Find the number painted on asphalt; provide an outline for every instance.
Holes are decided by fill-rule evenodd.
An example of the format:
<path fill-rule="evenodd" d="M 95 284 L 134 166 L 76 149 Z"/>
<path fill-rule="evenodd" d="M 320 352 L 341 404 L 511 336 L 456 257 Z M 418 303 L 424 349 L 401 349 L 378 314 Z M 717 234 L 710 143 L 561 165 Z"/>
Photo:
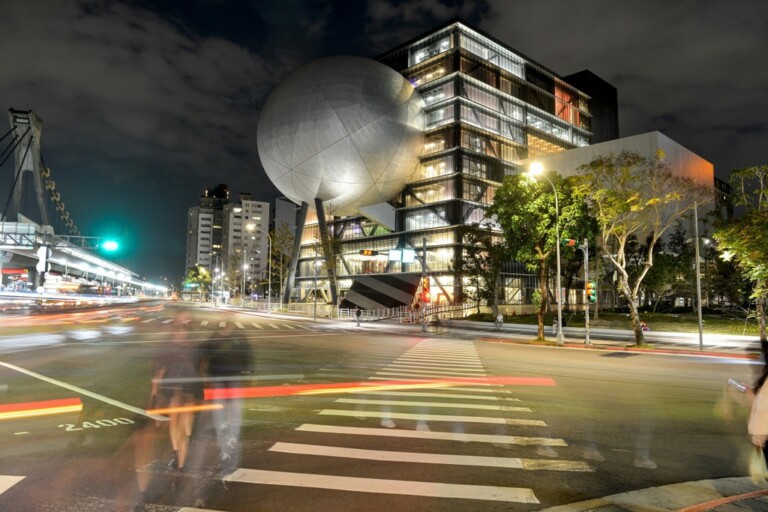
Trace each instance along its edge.
<path fill-rule="evenodd" d="M 94 428 L 109 427 L 133 424 L 136 422 L 128 418 L 121 417 L 119 418 L 97 420 L 94 422 L 83 422 L 79 428 L 76 424 L 67 423 L 58 425 L 58 428 L 63 428 L 68 432 Z"/>

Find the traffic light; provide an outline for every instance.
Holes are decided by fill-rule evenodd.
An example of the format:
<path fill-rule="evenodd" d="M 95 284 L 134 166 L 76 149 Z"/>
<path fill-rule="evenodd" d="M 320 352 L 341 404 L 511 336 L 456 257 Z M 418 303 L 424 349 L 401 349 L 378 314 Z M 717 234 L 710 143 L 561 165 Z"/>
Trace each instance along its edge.
<path fill-rule="evenodd" d="M 42 245 L 37 249 L 36 254 L 38 258 L 38 262 L 36 266 L 37 271 L 42 272 L 46 272 L 50 271 L 51 265 L 49 260 L 52 255 L 52 249 L 48 246 Z"/>
<path fill-rule="evenodd" d="M 379 254 L 379 252 L 375 250 L 368 249 L 364 249 L 359 251 L 359 254 L 365 256 L 375 256 Z"/>
<path fill-rule="evenodd" d="M 430 285 L 430 278 L 425 276 L 422 280 L 422 302 L 427 303 L 431 302 Z"/>
<path fill-rule="evenodd" d="M 103 241 L 100 245 L 100 246 L 104 251 L 111 252 L 117 251 L 119 248 L 119 244 L 116 240 L 112 240 L 111 239 Z"/>
<path fill-rule="evenodd" d="M 597 299 L 596 290 L 596 285 L 595 281 L 589 280 L 586 285 L 586 294 L 587 302 L 591 304 L 595 303 Z"/>
<path fill-rule="evenodd" d="M 562 243 L 563 246 L 573 247 L 576 246 L 577 242 L 575 239 L 563 239 L 561 243 Z"/>

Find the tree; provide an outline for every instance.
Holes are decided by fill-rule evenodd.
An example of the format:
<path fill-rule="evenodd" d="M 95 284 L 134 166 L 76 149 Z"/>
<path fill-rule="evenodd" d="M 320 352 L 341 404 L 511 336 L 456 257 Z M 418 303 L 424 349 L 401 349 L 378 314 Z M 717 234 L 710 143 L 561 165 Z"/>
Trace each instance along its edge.
<path fill-rule="evenodd" d="M 502 289 L 501 272 L 503 264 L 509 259 L 507 246 L 501 239 L 500 235 L 491 231 L 492 223 L 487 221 L 484 225 L 476 224 L 467 225 L 461 228 L 460 232 L 465 243 L 463 259 L 457 270 L 462 279 L 466 277 L 469 285 L 474 289 L 473 298 L 477 300 L 478 310 L 482 301 L 491 306 L 493 318 L 497 317 L 500 294 Z"/>
<path fill-rule="evenodd" d="M 501 187 L 497 189 L 493 202 L 488 210 L 488 214 L 494 216 L 502 229 L 510 258 L 526 265 L 526 267 L 537 272 L 539 282 L 540 300 L 537 314 L 538 330 L 538 340 L 544 340 L 544 317 L 547 307 L 547 286 L 550 268 L 556 253 L 556 229 L 558 217 L 555 207 L 556 202 L 552 188 L 548 182 L 540 183 L 523 174 L 506 177 Z M 559 210 L 559 224 L 561 239 L 571 238 L 580 240 L 585 238 L 589 239 L 594 232 L 594 222 L 590 218 L 583 202 L 575 200 L 571 180 L 552 173 L 551 180 L 557 191 Z"/>
<path fill-rule="evenodd" d="M 645 157 L 636 152 L 623 151 L 617 155 L 612 153 L 598 156 L 588 163 L 579 167 L 576 190 L 579 196 L 584 198 L 594 213 L 599 227 L 598 244 L 603 255 L 617 271 L 617 287 L 620 294 L 627 302 L 636 344 L 641 345 L 644 339 L 637 307 L 640 288 L 643 280 L 653 264 L 655 245 L 669 228 L 681 217 L 689 215 L 694 208 L 712 201 L 712 192 L 687 178 L 676 175 L 667 164 L 663 163 L 664 155 L 660 150 L 654 157 Z M 642 261 L 631 262 L 627 257 L 628 242 L 633 238 L 647 238 L 648 242 Z M 633 264 L 638 265 L 637 272 L 630 273 Z"/>
<path fill-rule="evenodd" d="M 193 289 L 197 289 L 201 295 L 201 299 L 204 299 L 207 294 L 209 293 L 211 284 L 211 275 L 206 268 L 200 265 L 196 265 L 193 267 L 189 268 L 184 279 L 183 289 L 191 288 Z"/>
<path fill-rule="evenodd" d="M 732 258 L 745 273 L 754 286 L 751 298 L 755 299 L 759 333 L 763 352 L 766 353 L 766 330 L 765 305 L 768 289 L 768 164 L 733 171 L 729 180 L 734 191 L 731 199 L 736 206 L 743 208 L 743 215 L 726 223 L 722 223 L 714 233 L 714 237 L 718 243 L 718 249 L 726 259 Z"/>
<path fill-rule="evenodd" d="M 276 226 L 271 235 L 272 237 L 272 275 L 273 279 L 277 278 L 279 282 L 280 300 L 282 300 L 283 294 L 283 285 L 287 278 L 294 242 L 294 234 L 287 223 L 283 222 Z M 273 290 L 276 288 L 273 280 Z"/>

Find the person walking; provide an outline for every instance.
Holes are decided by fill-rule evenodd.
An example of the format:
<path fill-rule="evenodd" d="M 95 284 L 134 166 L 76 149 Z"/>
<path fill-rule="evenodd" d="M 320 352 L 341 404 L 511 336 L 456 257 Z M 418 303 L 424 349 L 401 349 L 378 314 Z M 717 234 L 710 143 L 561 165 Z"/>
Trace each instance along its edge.
<path fill-rule="evenodd" d="M 495 323 L 497 330 L 500 330 L 503 324 L 504 318 L 502 313 L 498 312 Z"/>
<path fill-rule="evenodd" d="M 362 311 L 359 307 L 360 306 L 356 306 L 355 309 L 355 313 L 356 323 L 358 327 L 360 326 Z"/>
<path fill-rule="evenodd" d="M 749 394 L 754 393 L 754 398 L 751 407 L 748 423 L 748 431 L 752 443 L 757 449 L 761 449 L 765 458 L 768 453 L 768 446 L 765 441 L 768 440 L 768 390 L 766 390 L 764 385 L 768 376 L 768 365 L 764 365 L 761 373 L 755 383 L 753 390 L 748 390 Z"/>

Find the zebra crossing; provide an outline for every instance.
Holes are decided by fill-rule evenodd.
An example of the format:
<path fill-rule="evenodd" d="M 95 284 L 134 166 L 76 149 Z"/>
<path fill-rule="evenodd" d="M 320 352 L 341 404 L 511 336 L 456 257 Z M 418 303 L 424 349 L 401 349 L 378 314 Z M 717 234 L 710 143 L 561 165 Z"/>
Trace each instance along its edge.
<path fill-rule="evenodd" d="M 317 411 L 315 420 L 295 426 L 290 440 L 282 438 L 267 446 L 272 467 L 247 467 L 247 461 L 223 479 L 230 486 L 239 486 L 239 492 L 249 493 L 248 486 L 258 486 L 335 491 L 345 493 L 364 493 L 463 501 L 472 510 L 474 502 L 536 505 L 540 503 L 535 488 L 519 484 L 536 480 L 520 478 L 521 472 L 589 473 L 595 470 L 585 461 L 547 458 L 536 454 L 541 450 L 568 447 L 564 439 L 549 436 L 547 423 L 536 416 L 536 407 L 492 380 L 467 385 L 466 380 L 488 377 L 472 341 L 424 339 L 394 359 L 373 359 L 368 384 L 333 399 L 332 404 Z M 473 469 L 494 468 L 505 473 L 504 485 L 469 484 L 455 475 Z M 352 476 L 337 473 L 338 459 L 367 462 L 359 474 Z M 25 477 L 0 475 L 0 495 L 18 483 Z M 428 472 L 418 469 L 424 465 L 454 469 L 446 473 L 438 472 L 432 478 L 446 481 L 429 481 Z M 298 470 L 283 471 L 281 457 L 304 461 Z M 202 508 L 189 509 L 169 507 L 169 511 L 189 510 L 219 512 Z M 478 450 L 467 443 L 480 443 L 489 449 Z M 254 406 L 251 413 L 259 414 L 262 410 Z M 98 510 L 82 505 L 79 510 Z M 393 478 L 381 477 L 383 470 Z M 301 467 L 314 468 L 303 473 Z M 488 454 L 497 447 L 498 453 Z"/>
<path fill-rule="evenodd" d="M 349 327 L 341 326 L 337 324 L 311 324 L 303 322 L 280 323 L 270 322 L 215 321 L 203 320 L 196 321 L 187 320 L 181 323 L 186 327 L 194 328 L 196 327 L 218 329 L 225 329 L 232 328 L 238 331 L 246 331 L 250 330 L 265 331 L 294 331 L 317 332 L 361 332 L 361 328 L 354 326 L 351 322 Z M 139 323 L 150 326 L 153 324 L 164 325 L 170 324 L 174 322 L 174 318 L 158 317 L 150 317 L 139 321 Z"/>
<path fill-rule="evenodd" d="M 314 458 L 334 458 L 364 460 L 370 463 L 426 464 L 455 466 L 492 467 L 513 471 L 592 472 L 592 468 L 586 462 L 535 458 L 534 449 L 568 446 L 565 440 L 546 436 L 523 436 L 505 432 L 516 427 L 546 429 L 546 422 L 531 416 L 535 411 L 499 386 L 488 382 L 478 386 L 451 385 L 451 378 L 487 377 L 472 342 L 452 340 L 424 340 L 368 378 L 370 382 L 403 378 L 409 382 L 442 379 L 446 384 L 435 388 L 414 388 L 379 390 L 362 388 L 334 400 L 333 406 L 318 411 L 318 422 L 302 424 L 294 430 L 307 435 L 306 443 L 277 441 L 267 450 L 275 454 L 298 455 Z M 529 504 L 539 504 L 533 489 L 513 486 L 470 485 L 456 482 L 437 482 L 345 476 L 240 468 L 224 479 L 233 483 L 279 486 L 452 499 L 494 501 Z M 407 442 L 435 441 L 446 443 L 490 443 L 497 447 L 526 449 L 534 457 L 484 456 L 453 454 L 450 450 L 430 452 L 380 449 L 380 440 L 394 437 Z M 344 446 L 349 436 L 366 438 L 372 446 L 368 448 Z M 347 425 L 352 417 L 362 421 L 378 421 L 379 427 Z M 495 433 L 464 433 L 465 426 L 475 424 Z M 442 414 L 443 409 L 459 410 L 464 414 Z M 313 442 L 313 433 L 326 442 Z M 335 443 L 328 443 L 329 435 L 339 440 Z"/>

